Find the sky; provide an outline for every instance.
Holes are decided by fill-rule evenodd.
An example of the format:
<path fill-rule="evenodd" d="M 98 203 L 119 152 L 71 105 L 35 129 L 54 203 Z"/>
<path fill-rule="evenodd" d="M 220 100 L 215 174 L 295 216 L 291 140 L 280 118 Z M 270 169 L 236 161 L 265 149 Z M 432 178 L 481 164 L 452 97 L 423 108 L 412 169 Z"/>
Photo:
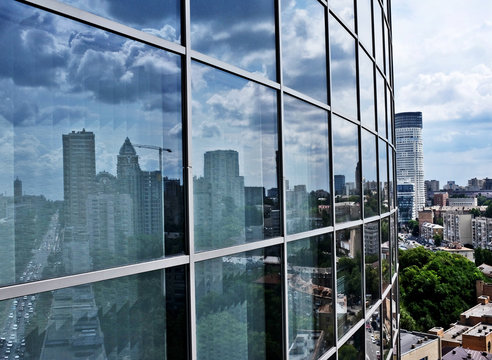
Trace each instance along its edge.
<path fill-rule="evenodd" d="M 492 2 L 483 0 L 434 0 L 430 1 L 414 0 L 393 0 L 392 5 L 395 88 L 395 112 L 418 111 L 423 112 L 424 179 L 435 179 L 441 181 L 441 187 L 449 180 L 455 180 L 458 185 L 467 185 L 467 180 L 475 177 L 479 178 L 492 177 L 492 20 L 490 16 L 492 12 Z"/>

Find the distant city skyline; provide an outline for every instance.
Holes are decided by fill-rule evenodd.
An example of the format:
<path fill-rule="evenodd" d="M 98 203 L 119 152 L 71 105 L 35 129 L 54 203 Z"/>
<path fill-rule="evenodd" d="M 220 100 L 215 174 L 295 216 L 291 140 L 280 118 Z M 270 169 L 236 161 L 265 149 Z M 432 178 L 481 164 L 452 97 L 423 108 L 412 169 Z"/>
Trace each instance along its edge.
<path fill-rule="evenodd" d="M 392 3 L 395 86 L 395 112 L 422 111 L 425 120 L 423 130 L 425 165 L 424 169 L 425 179 L 438 179 L 442 186 L 452 179 L 459 185 L 466 185 L 469 178 L 492 178 L 492 160 L 490 156 L 492 149 L 492 101 L 492 88 L 490 79 L 492 75 L 492 48 L 488 45 L 492 36 L 492 23 L 490 19 L 492 3 L 474 0 L 464 2 L 455 0 L 440 0 L 429 2 L 403 0 Z"/>

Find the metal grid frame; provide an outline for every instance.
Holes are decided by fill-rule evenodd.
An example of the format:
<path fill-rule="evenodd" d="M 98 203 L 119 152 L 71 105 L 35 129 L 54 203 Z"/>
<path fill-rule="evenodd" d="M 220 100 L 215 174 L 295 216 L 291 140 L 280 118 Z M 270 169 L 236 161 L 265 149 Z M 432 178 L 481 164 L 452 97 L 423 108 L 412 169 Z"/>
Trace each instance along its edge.
<path fill-rule="evenodd" d="M 0 287 L 0 300 L 106 280 L 184 265 L 187 267 L 188 304 L 189 358 L 197 359 L 195 295 L 195 262 L 202 261 L 275 245 L 282 245 L 283 259 L 283 343 L 284 358 L 288 358 L 288 323 L 287 243 L 323 234 L 332 234 L 333 260 L 336 249 L 336 232 L 348 228 L 359 227 L 364 249 L 364 224 L 379 221 L 380 255 L 381 260 L 381 220 L 397 214 L 396 198 L 394 208 L 385 213 L 366 218 L 361 204 L 361 219 L 339 224 L 335 223 L 335 212 L 331 211 L 332 226 L 225 248 L 196 253 L 194 248 L 193 217 L 193 198 L 191 125 L 192 121 L 191 96 L 191 62 L 196 61 L 268 87 L 277 91 L 278 120 L 278 147 L 281 161 L 279 165 L 282 175 L 284 166 L 283 148 L 283 97 L 287 94 L 328 112 L 329 134 L 331 204 L 334 204 L 333 143 L 332 114 L 358 125 L 358 155 L 362 163 L 361 133 L 363 129 L 383 140 L 388 150 L 387 176 L 389 169 L 389 160 L 393 162 L 393 185 L 391 191 L 395 194 L 396 169 L 394 165 L 395 143 L 393 114 L 394 108 L 393 82 L 394 78 L 391 64 L 385 64 L 385 51 L 389 52 L 389 61 L 392 62 L 391 0 L 387 0 L 387 9 L 382 5 L 381 0 L 371 0 L 372 48 L 370 53 L 358 39 L 357 0 L 354 0 L 354 30 L 350 29 L 332 9 L 326 0 L 316 1 L 324 7 L 327 80 L 327 104 L 284 85 L 282 70 L 281 0 L 273 0 L 275 5 L 276 49 L 276 69 L 278 82 L 271 80 L 193 50 L 190 45 L 190 0 L 181 0 L 182 44 L 174 43 L 122 24 L 54 0 L 10 0 L 23 3 L 80 22 L 177 54 L 182 57 L 183 157 L 183 171 L 185 190 L 185 233 L 187 254 L 146 262 L 55 278 Z M 355 41 L 356 87 L 358 110 L 358 118 L 354 119 L 332 111 L 330 107 L 332 93 L 330 74 L 331 64 L 329 22 L 330 17 L 334 18 Z M 360 124 L 359 52 L 361 48 L 373 63 L 373 85 L 375 120 L 377 115 L 376 70 L 380 73 L 388 87 L 391 98 L 384 101 L 391 101 L 391 114 L 386 114 L 387 129 L 393 132 L 392 143 L 378 133 L 377 121 L 375 131 Z M 381 289 L 381 297 L 369 310 L 363 309 L 363 318 L 338 340 L 337 326 L 334 322 L 334 346 L 319 358 L 321 359 L 337 358 L 337 349 L 355 334 L 381 305 L 383 300 L 397 281 L 398 263 L 387 289 Z M 383 71 L 376 62 L 374 54 L 375 38 L 374 3 L 382 9 L 382 22 L 388 32 L 382 31 L 383 47 L 383 66 L 388 71 Z M 284 177 L 279 180 L 279 190 L 282 213 L 285 214 L 285 198 Z M 365 263 L 362 255 L 362 292 L 365 299 Z M 283 234 L 287 233 L 284 215 L 281 220 Z M 379 158 L 377 154 L 377 175 L 379 192 Z M 336 261 L 333 261 L 333 274 L 336 279 Z M 379 141 L 376 141 L 376 153 L 379 154 Z M 383 40 L 386 32 L 389 38 L 387 43 Z M 336 292 L 336 281 L 332 289 Z M 398 334 L 393 335 L 395 342 Z M 382 268 L 379 275 L 382 280 Z M 361 186 L 362 179 L 357 179 Z"/>

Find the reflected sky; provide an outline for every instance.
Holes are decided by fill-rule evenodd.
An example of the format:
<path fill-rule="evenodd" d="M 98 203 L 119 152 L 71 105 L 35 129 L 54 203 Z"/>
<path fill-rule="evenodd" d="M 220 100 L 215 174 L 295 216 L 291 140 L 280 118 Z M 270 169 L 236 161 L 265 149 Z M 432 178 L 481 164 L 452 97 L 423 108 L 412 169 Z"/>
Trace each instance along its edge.
<path fill-rule="evenodd" d="M 332 122 L 333 126 L 334 175 L 341 174 L 345 175 L 346 182 L 356 182 L 356 170 L 359 161 L 358 150 L 358 140 L 357 125 L 354 124 L 337 116 L 333 116 Z"/>
<path fill-rule="evenodd" d="M 294 89 L 304 93 L 316 99 L 326 103 L 327 99 L 326 60 L 325 29 L 325 25 L 324 6 L 316 1 L 306 1 L 282 0 L 281 4 L 282 12 L 282 45 L 283 79 L 286 85 Z"/>
<path fill-rule="evenodd" d="M 62 2 L 124 24 L 173 42 L 180 42 L 180 10 L 181 4 L 180 0 L 147 0 L 143 1 L 125 0 L 59 0 Z"/>
<path fill-rule="evenodd" d="M 95 132 L 96 152 L 96 172 L 107 171 L 116 175 L 116 156 L 127 135 L 135 143 L 170 147 L 174 152 L 164 155 L 164 175 L 175 178 L 181 178 L 182 167 L 181 154 L 180 58 L 173 54 L 14 2 L 5 2 L 0 5 L 0 42 L 6 50 L 0 60 L 0 120 L 4 130 L 0 137 L 1 167 L 8 170 L 0 176 L 0 191 L 10 195 L 14 176 L 22 178 L 25 194 L 42 194 L 51 199 L 63 199 L 62 160 L 62 134 L 84 129 Z M 141 150 L 140 163 L 144 170 L 155 170 L 159 167 L 157 153 Z"/>
<path fill-rule="evenodd" d="M 354 0 L 333 0 L 329 3 L 330 7 L 337 15 L 350 29 L 354 30 Z"/>
<path fill-rule="evenodd" d="M 372 17 L 371 0 L 358 0 L 357 3 L 358 30 L 359 41 L 362 42 L 367 51 L 372 55 Z"/>
<path fill-rule="evenodd" d="M 333 110 L 357 120 L 357 96 L 355 46 L 355 40 L 342 26 L 336 19 L 330 16 L 329 30 L 330 34 L 331 77 L 332 85 L 331 104 Z"/>
<path fill-rule="evenodd" d="M 211 1 L 201 0 L 191 0 L 191 45 L 193 49 L 223 61 L 274 80 L 276 79 L 275 20 L 274 1 L 253 0 L 247 1 L 236 0 L 224 1 L 215 0 Z"/>
<path fill-rule="evenodd" d="M 374 68 L 372 60 L 367 55 L 361 47 L 359 50 L 359 74 L 360 96 L 360 116 L 361 124 L 370 129 L 375 130 L 375 111 L 374 88 Z"/>

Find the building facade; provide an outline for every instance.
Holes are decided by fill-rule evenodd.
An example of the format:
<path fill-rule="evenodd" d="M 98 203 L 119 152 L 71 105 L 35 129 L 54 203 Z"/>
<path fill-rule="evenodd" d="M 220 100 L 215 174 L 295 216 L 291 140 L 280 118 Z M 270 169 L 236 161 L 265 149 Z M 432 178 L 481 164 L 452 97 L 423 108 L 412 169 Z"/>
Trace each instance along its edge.
<path fill-rule="evenodd" d="M 417 216 L 415 212 L 415 208 L 414 204 L 415 198 L 415 188 L 414 184 L 410 183 L 403 183 L 401 184 L 397 184 L 398 215 L 398 221 L 399 225 L 403 224 L 407 224 L 410 220 L 414 220 Z"/>
<path fill-rule="evenodd" d="M 472 244 L 472 215 L 468 214 L 460 213 L 455 211 L 443 214 L 443 240 L 452 243 L 460 243 L 461 245 Z"/>
<path fill-rule="evenodd" d="M 395 124 L 396 146 L 397 153 L 396 156 L 396 164 L 397 182 L 400 184 L 406 182 L 413 183 L 415 187 L 414 215 L 425 206 L 425 201 L 426 193 L 424 183 L 424 165 L 422 135 L 422 112 L 404 112 L 395 114 Z"/>
<path fill-rule="evenodd" d="M 357 359 L 386 360 L 399 357 L 396 167 L 390 0 L 369 0 L 349 2 L 271 0 L 231 1 L 181 0 L 140 2 L 101 0 L 97 2 L 77 0 L 5 0 L 0 4 L 0 42 L 5 50 L 0 56 L 2 173 L 0 179 L 0 242 L 5 261 L 0 262 L 1 355 L 8 358 L 57 359 L 312 359 L 333 360 L 352 353 Z"/>

